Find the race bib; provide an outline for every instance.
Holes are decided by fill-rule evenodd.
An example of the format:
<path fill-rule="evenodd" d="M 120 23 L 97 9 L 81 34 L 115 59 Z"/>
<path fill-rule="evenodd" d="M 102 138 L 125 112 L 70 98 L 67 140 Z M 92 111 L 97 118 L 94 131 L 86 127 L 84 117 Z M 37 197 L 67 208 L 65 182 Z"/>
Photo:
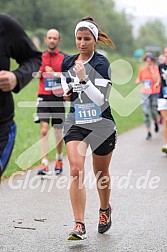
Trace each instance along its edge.
<path fill-rule="evenodd" d="M 151 80 L 144 80 L 143 82 L 142 80 L 142 85 L 146 88 L 151 88 L 152 82 Z"/>
<path fill-rule="evenodd" d="M 57 90 L 62 89 L 61 80 L 61 78 L 45 78 L 44 81 L 45 85 L 45 89 L 46 91 L 53 90 Z"/>
<path fill-rule="evenodd" d="M 101 107 L 98 106 L 94 103 L 88 103 L 84 104 L 76 104 L 74 105 L 75 109 L 75 123 L 77 124 L 81 124 L 94 123 L 98 121 L 102 120 L 101 111 Z"/>
<path fill-rule="evenodd" d="M 163 86 L 162 88 L 163 98 L 167 98 L 167 86 Z"/>

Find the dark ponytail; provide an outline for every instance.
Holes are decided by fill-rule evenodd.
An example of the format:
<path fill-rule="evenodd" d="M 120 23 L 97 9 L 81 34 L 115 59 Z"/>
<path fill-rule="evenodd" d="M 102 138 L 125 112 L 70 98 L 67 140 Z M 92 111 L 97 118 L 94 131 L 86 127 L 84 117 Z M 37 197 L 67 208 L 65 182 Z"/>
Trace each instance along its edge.
<path fill-rule="evenodd" d="M 83 21 L 87 21 L 94 24 L 98 29 L 98 45 L 99 43 L 102 47 L 106 47 L 104 46 L 108 45 L 113 48 L 115 48 L 115 46 L 113 42 L 109 37 L 107 34 L 100 30 L 97 24 L 96 24 L 91 16 L 87 16 L 85 17 L 84 17 L 80 20 Z"/>

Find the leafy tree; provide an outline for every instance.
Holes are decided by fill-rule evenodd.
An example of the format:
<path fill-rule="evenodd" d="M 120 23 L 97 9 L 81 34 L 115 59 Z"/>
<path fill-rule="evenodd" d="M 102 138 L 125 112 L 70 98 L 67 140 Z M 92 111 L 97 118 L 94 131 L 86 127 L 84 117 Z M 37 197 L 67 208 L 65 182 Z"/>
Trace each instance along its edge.
<path fill-rule="evenodd" d="M 115 7 L 114 0 L 88 0 L 72 0 L 47 0 L 28 0 L 2 0 L 1 8 L 1 12 L 5 12 L 16 18 L 23 26 L 27 30 L 35 31 L 37 29 L 41 28 L 47 30 L 51 28 L 55 28 L 59 30 L 62 36 L 62 47 L 64 48 L 71 49 L 75 47 L 74 30 L 75 25 L 82 17 L 91 15 L 98 24 L 99 24 L 100 28 L 110 36 L 116 45 L 116 51 L 125 55 L 128 55 L 133 49 L 133 44 L 132 27 L 127 16 L 124 12 L 116 12 Z"/>
<path fill-rule="evenodd" d="M 156 19 L 155 20 L 149 21 L 140 27 L 138 36 L 136 40 L 136 45 L 139 47 L 143 48 L 146 46 L 150 45 L 159 46 L 162 48 L 166 46 L 167 42 L 166 32 L 166 28 L 161 21 L 162 20 Z"/>

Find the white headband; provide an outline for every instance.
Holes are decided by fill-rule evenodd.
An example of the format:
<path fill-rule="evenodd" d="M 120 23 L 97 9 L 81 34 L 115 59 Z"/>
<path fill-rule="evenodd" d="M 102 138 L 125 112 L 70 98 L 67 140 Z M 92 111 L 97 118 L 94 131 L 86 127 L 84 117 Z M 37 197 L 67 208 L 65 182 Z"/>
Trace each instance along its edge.
<path fill-rule="evenodd" d="M 77 32 L 79 30 L 77 29 L 84 27 L 89 29 L 94 36 L 97 42 L 98 38 L 98 28 L 92 23 L 86 21 L 82 21 L 80 22 L 76 25 L 75 32 L 75 37 Z"/>

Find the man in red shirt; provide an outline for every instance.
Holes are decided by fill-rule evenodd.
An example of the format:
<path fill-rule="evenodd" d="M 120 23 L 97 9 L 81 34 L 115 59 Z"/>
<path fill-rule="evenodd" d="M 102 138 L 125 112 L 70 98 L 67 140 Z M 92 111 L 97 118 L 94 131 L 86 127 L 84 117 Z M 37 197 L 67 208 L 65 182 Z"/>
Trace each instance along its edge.
<path fill-rule="evenodd" d="M 55 165 L 55 173 L 58 174 L 62 171 L 62 157 L 63 139 L 63 135 L 62 131 L 65 118 L 65 110 L 63 96 L 63 90 L 61 84 L 61 80 L 60 76 L 62 69 L 62 63 L 65 57 L 63 53 L 57 48 L 60 42 L 60 35 L 58 31 L 54 29 L 50 29 L 47 33 L 45 38 L 45 42 L 49 49 L 43 53 L 42 58 L 42 64 L 39 71 L 39 80 L 37 113 L 37 120 L 34 122 L 40 122 L 41 136 L 41 149 L 42 161 L 40 167 L 38 171 L 38 175 L 45 175 L 48 171 L 48 161 L 47 157 L 48 151 L 48 141 L 49 123 L 51 120 L 51 124 L 54 128 L 54 131 L 57 149 L 57 153 Z"/>
<path fill-rule="evenodd" d="M 141 86 L 142 100 L 142 104 L 144 115 L 144 120 L 146 125 L 147 131 L 147 135 L 146 139 L 148 140 L 151 139 L 152 134 L 151 133 L 150 112 L 154 121 L 155 127 L 155 132 L 158 132 L 157 113 L 157 103 L 158 95 L 160 91 L 160 77 L 159 70 L 157 65 L 155 65 L 155 59 L 152 53 L 147 53 L 144 59 L 145 63 L 145 66 L 141 67 L 139 70 L 138 77 L 136 81 L 136 84 L 142 84 Z"/>

